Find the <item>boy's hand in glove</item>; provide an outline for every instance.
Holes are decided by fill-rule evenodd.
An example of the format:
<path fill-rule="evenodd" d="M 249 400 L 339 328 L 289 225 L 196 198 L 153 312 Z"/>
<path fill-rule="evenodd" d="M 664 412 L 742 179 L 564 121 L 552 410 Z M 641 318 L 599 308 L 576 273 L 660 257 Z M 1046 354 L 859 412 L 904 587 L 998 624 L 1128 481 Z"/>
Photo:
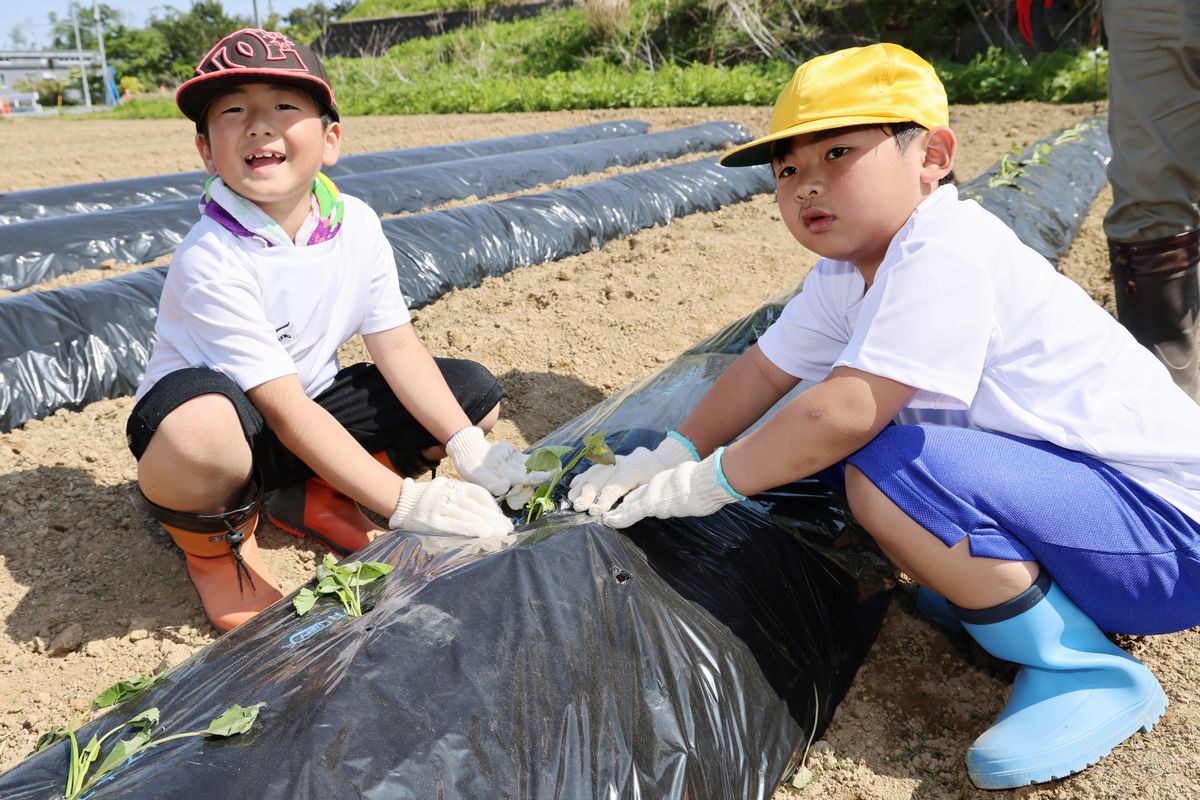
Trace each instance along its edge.
<path fill-rule="evenodd" d="M 488 442 L 482 430 L 474 425 L 458 431 L 446 444 L 446 450 L 459 474 L 468 480 L 483 487 L 497 497 L 505 495 L 513 486 L 526 485 L 536 486 L 553 477 L 553 472 L 527 472 L 525 465 L 528 457 L 506 442 Z"/>
<path fill-rule="evenodd" d="M 731 487 L 721 470 L 721 459 L 725 448 L 718 448 L 712 455 L 700 462 L 686 462 L 674 468 L 656 475 L 645 485 L 630 493 L 619 507 L 603 515 L 603 523 L 614 528 L 625 528 L 647 517 L 667 518 L 707 516 L 725 505 L 746 498 Z"/>
<path fill-rule="evenodd" d="M 574 478 L 571 483 L 568 498 L 576 512 L 586 511 L 593 516 L 599 516 L 609 511 L 620 498 L 635 489 L 646 484 L 656 475 L 686 462 L 698 462 L 699 458 L 695 448 L 686 438 L 671 430 L 654 451 L 640 446 L 627 455 L 616 455 L 614 465 L 594 465 Z"/>
<path fill-rule="evenodd" d="M 487 490 L 474 484 L 442 477 L 438 477 L 427 483 L 418 483 L 409 478 L 405 479 L 397 505 L 389 521 L 390 529 L 395 530 L 454 533 L 479 537 L 502 536 L 513 532 L 513 524 L 502 512 Z"/>

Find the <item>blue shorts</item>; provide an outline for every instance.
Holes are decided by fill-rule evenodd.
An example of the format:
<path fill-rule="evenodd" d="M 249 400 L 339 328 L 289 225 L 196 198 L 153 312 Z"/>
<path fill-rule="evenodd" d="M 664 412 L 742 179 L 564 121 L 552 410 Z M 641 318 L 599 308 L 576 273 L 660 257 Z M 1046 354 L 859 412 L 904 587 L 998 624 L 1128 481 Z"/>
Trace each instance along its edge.
<path fill-rule="evenodd" d="M 1200 524 L 1116 469 L 1086 455 L 1044 442 L 971 429 L 926 425 L 899 425 L 886 428 L 870 443 L 847 459 L 911 518 L 949 547 L 967 536 L 972 556 L 1040 562 L 1066 594 L 1105 631 L 1132 634 L 1168 633 L 1200 625 Z"/>

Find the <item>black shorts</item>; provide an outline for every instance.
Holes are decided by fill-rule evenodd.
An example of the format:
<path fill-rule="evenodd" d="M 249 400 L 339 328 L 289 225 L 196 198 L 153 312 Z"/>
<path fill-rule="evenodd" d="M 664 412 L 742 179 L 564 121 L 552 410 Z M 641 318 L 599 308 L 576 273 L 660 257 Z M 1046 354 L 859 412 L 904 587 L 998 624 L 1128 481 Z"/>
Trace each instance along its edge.
<path fill-rule="evenodd" d="M 263 489 L 267 491 L 294 484 L 313 476 L 313 471 L 279 441 L 245 393 L 226 375 L 208 368 L 196 367 L 176 371 L 163 377 L 136 404 L 127 423 L 127 443 L 135 458 L 140 459 L 161 421 L 184 402 L 204 394 L 221 394 L 229 399 L 237 411 Z M 395 461 L 411 461 L 421 451 L 440 444 L 401 404 L 374 364 L 358 363 L 337 372 L 334 382 L 313 400 L 325 409 L 370 453 L 389 451 Z M 474 361 L 437 358 L 436 362 L 453 394 L 472 423 L 477 424 L 500 400 L 503 393 L 491 372 Z"/>

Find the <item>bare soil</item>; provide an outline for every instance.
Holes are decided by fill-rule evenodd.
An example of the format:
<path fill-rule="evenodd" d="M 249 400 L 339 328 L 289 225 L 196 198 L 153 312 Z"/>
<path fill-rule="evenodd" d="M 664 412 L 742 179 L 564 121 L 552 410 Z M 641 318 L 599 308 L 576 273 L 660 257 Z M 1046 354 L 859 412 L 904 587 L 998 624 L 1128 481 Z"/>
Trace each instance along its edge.
<path fill-rule="evenodd" d="M 29 752 L 38 734 L 82 711 L 99 690 L 120 679 L 173 666 L 215 639 L 187 579 L 181 555 L 140 507 L 122 430 L 132 402 L 127 398 L 96 402 L 79 412 L 62 412 L 0 436 L 0 769 L 10 768 Z M 815 259 L 790 240 L 768 195 L 712 213 L 696 214 L 563 261 L 526 268 L 449 295 L 415 314 L 417 329 L 432 353 L 478 359 L 498 376 L 508 395 L 497 435 L 523 446 L 666 363 L 684 349 L 799 282 Z M 1165 686 L 1172 706 L 1151 734 L 1136 736 L 1088 771 L 1066 780 L 1013 792 L 983 792 L 972 788 L 964 769 L 964 750 L 1002 708 L 1012 671 L 965 640 L 941 632 L 916 614 L 910 593 L 902 585 L 868 661 L 807 761 L 814 778 L 804 789 L 782 788 L 776 798 L 878 798 L 1193 798 L 1200 783 L 1200 632 L 1121 641 L 1149 665 Z M 186 121 L 21 120 L 0 123 L 0 191 L 191 170 L 200 166 Z M 347 153 L 555 129 L 604 119 L 639 118 L 661 129 L 710 120 L 735 120 L 758 132 L 766 128 L 769 110 L 761 108 L 606 110 L 568 113 L 352 118 L 345 121 Z M 1013 105 L 954 107 L 951 117 L 960 138 L 959 178 L 968 179 L 1008 152 L 1094 113 L 1093 106 Z M 1061 268 L 1112 310 L 1101 217 L 1111 195 L 1100 196 Z M 265 524 L 259 538 L 270 566 L 288 592 L 309 578 L 322 551 Z M 360 344 L 350 342 L 346 357 L 365 357 Z"/>

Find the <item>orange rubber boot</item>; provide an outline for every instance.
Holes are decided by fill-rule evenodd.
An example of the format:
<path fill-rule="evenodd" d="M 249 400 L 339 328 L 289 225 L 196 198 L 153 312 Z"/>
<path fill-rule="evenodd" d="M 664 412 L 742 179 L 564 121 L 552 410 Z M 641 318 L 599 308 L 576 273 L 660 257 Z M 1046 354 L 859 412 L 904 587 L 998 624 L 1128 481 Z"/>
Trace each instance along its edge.
<path fill-rule="evenodd" d="M 223 631 L 231 630 L 280 599 L 283 595 L 261 556 L 253 536 L 259 515 L 255 512 L 236 525 L 198 532 L 160 522 L 186 556 L 188 573 L 199 595 L 207 616 L 213 625 Z"/>
<path fill-rule="evenodd" d="M 300 484 L 275 490 L 267 503 L 267 517 L 282 530 L 296 536 L 314 538 L 336 554 L 345 555 L 355 551 L 368 544 L 381 529 L 363 514 L 354 500 L 331 486 L 322 479 L 313 477 Z"/>

